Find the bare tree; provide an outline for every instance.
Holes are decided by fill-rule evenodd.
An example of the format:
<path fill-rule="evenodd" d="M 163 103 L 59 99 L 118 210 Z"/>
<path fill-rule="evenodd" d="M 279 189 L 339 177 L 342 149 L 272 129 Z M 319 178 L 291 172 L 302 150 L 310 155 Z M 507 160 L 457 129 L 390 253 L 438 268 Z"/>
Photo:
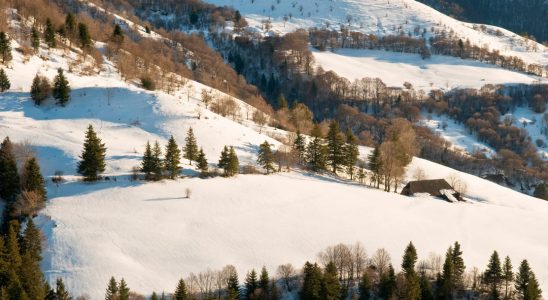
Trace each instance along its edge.
<path fill-rule="evenodd" d="M 380 276 L 381 276 L 386 272 L 391 261 L 391 258 L 387 250 L 383 248 L 381 248 L 377 250 L 376 251 L 372 258 L 372 264 L 376 269 L 379 275 Z"/>
<path fill-rule="evenodd" d="M 277 267 L 277 275 L 282 281 L 286 290 L 289 292 L 291 292 L 295 284 L 296 278 L 295 278 L 297 274 L 295 268 L 289 263 L 281 265 Z"/>

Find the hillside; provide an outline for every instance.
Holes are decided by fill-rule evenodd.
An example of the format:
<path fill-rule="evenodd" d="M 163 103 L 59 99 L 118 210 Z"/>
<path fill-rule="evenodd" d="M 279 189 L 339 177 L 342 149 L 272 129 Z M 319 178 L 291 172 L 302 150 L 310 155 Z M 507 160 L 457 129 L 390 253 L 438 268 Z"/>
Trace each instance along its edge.
<path fill-rule="evenodd" d="M 242 164 L 255 163 L 258 144 L 266 140 L 275 145 L 280 144 L 263 133 L 283 137 L 288 133 L 271 128 L 260 128 L 245 118 L 254 109 L 236 99 L 242 115 L 235 121 L 218 115 L 204 108 L 198 97 L 204 86 L 192 81 L 186 84 L 192 86 L 189 99 L 185 87 L 173 94 L 145 91 L 131 83 L 121 81 L 113 65 L 107 59 L 105 72 L 89 76 L 79 74 L 77 68 L 67 75 L 73 89 L 72 98 L 65 108 L 49 102 L 37 108 L 29 97 L 30 78 L 37 72 L 52 78 L 58 67 L 68 68 L 75 58 L 75 53 L 41 49 L 47 61 L 34 56 L 28 61 L 16 51 L 7 73 L 12 82 L 11 90 L 3 94 L 0 103 L 0 140 L 9 135 L 15 142 L 28 142 L 39 156 L 44 176 L 51 177 L 59 169 L 67 181 L 57 186 L 48 181 L 49 202 L 38 218 L 46 238 L 42 267 L 50 284 L 61 276 L 76 295 L 87 293 L 93 299 L 101 299 L 109 276 L 124 277 L 135 291 L 145 294 L 155 291 L 171 291 L 177 279 L 190 273 L 234 263 L 241 275 L 251 268 L 265 265 L 272 273 L 277 265 L 290 262 L 297 266 L 316 258 L 317 251 L 332 244 L 362 242 L 371 254 L 376 248 L 387 247 L 397 266 L 404 246 L 410 239 L 416 243 L 422 258 L 432 251 L 441 254 L 452 241 L 461 241 L 468 267 L 484 265 L 494 248 L 516 260 L 527 258 L 536 269 L 542 288 L 548 289 L 547 259 L 544 254 L 548 249 L 543 233 L 547 225 L 548 204 L 470 175 L 458 173 L 468 183 L 470 202 L 452 204 L 432 198 L 411 198 L 384 192 L 335 178 L 299 172 L 284 173 L 272 176 L 243 175 L 230 179 L 183 179 L 153 183 L 129 181 L 130 169 L 139 164 L 146 140 L 158 140 L 162 145 L 172 133 L 181 144 L 191 125 L 212 166 L 224 145 L 234 145 Z M 76 163 L 81 150 L 85 127 L 92 123 L 107 146 L 107 174 L 112 180 L 93 184 L 81 183 L 75 175 Z M 410 174 L 418 168 L 425 170 L 429 178 L 444 178 L 458 171 L 416 158 L 408 168 Z M 187 187 L 192 191 L 190 199 L 182 198 Z M 194 175 L 192 168 L 185 164 L 185 174 Z M 362 148 L 361 158 L 365 158 L 370 149 Z"/>

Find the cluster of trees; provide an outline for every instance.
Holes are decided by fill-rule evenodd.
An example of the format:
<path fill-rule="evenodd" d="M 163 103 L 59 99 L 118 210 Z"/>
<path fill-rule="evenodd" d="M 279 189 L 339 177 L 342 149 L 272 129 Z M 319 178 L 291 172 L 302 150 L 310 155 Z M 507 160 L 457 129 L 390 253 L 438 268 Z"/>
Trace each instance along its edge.
<path fill-rule="evenodd" d="M 352 245 L 339 244 L 325 249 L 318 254 L 318 262 L 306 262 L 300 271 L 290 264 L 283 264 L 277 268 L 275 276 L 271 276 L 264 265 L 258 273 L 254 268 L 247 273 L 242 284 L 240 284 L 236 268 L 229 264 L 219 271 L 209 270 L 196 274 L 192 273 L 186 278 L 182 278 L 178 281 L 173 293 L 160 293 L 152 292 L 150 299 L 173 299 L 180 300 L 193 299 L 272 300 L 283 299 L 289 295 L 303 300 L 374 299 L 461 299 L 466 298 L 538 300 L 542 299 L 542 292 L 537 279 L 527 260 L 522 260 L 516 271 L 508 255 L 502 261 L 497 251 L 493 252 L 483 273 L 477 267 L 466 269 L 461 246 L 457 241 L 449 247 L 444 257 L 431 253 L 429 257 L 420 260 L 415 247 L 411 241 L 404 251 L 399 273 L 391 263 L 391 256 L 385 248 L 377 249 L 372 256 L 368 257 L 364 247 L 359 243 Z M 141 299 L 144 297 L 130 291 L 122 278 L 119 284 L 111 277 L 106 292 L 106 299 Z"/>
<path fill-rule="evenodd" d="M 71 90 L 69 83 L 64 74 L 63 70 L 59 67 L 58 73 L 54 79 L 53 84 L 53 88 L 48 78 L 39 74 L 34 77 L 31 87 L 30 93 L 33 100 L 35 104 L 39 106 L 47 98 L 52 95 L 59 105 L 64 106 L 70 100 L 70 96 Z"/>

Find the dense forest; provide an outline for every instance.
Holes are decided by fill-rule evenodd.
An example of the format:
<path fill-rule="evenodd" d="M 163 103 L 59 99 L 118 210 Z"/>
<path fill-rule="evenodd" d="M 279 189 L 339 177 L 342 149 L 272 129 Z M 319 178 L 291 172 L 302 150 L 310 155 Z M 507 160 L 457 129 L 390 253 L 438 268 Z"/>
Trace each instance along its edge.
<path fill-rule="evenodd" d="M 502 27 L 519 34 L 526 35 L 537 40 L 542 43 L 548 41 L 548 3 L 543 0 L 418 0 L 457 19 L 471 22 L 488 24 Z"/>

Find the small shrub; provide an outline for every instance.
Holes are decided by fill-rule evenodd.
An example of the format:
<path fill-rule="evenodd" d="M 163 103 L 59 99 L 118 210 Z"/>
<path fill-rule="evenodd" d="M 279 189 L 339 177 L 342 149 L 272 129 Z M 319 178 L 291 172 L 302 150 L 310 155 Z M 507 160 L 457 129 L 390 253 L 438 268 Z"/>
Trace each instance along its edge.
<path fill-rule="evenodd" d="M 152 91 L 155 90 L 155 84 L 154 80 L 147 76 L 143 76 L 142 78 L 141 76 L 141 84 L 144 89 Z"/>

